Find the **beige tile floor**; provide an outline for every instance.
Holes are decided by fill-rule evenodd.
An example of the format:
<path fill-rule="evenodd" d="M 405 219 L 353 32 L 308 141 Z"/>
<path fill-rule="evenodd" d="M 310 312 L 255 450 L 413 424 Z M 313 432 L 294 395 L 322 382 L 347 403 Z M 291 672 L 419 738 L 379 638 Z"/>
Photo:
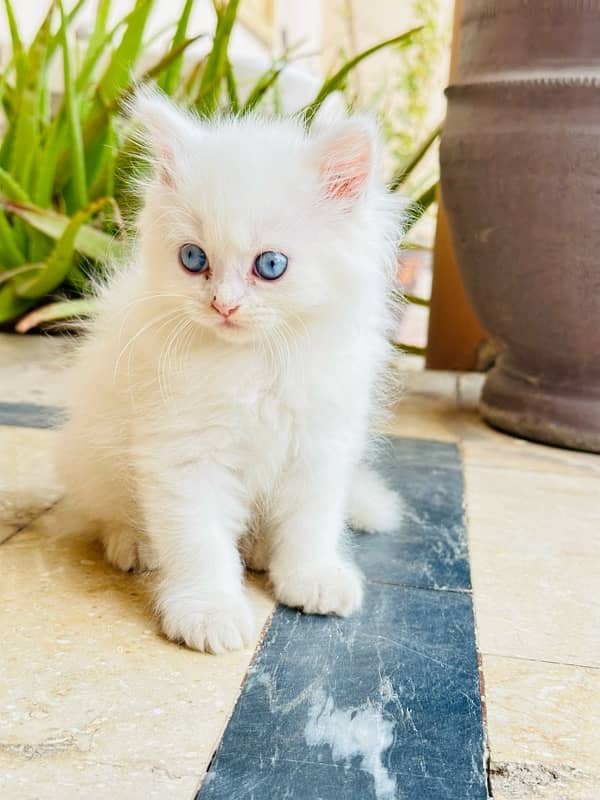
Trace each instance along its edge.
<path fill-rule="evenodd" d="M 228 719 L 253 650 L 216 658 L 192 653 L 161 638 L 149 610 L 150 578 L 120 574 L 105 564 L 95 543 L 56 537 L 57 523 L 53 505 L 60 494 L 51 467 L 52 432 L 0 427 L 0 554 L 0 800 L 33 800 L 41 797 L 133 800 L 142 797 L 190 799 Z M 415 372 L 408 375 L 406 396 L 395 411 L 393 430 L 397 434 L 457 442 L 464 460 L 474 600 L 484 679 L 491 780 L 495 800 L 596 800 L 600 795 L 600 482 L 600 457 L 557 450 L 513 439 L 482 425 L 475 410 L 481 376 Z M 3 400 L 57 403 L 60 393 L 53 359 L 64 347 L 60 342 L 0 336 L 0 384 Z M 261 624 L 267 622 L 273 601 L 258 581 L 250 587 Z"/>

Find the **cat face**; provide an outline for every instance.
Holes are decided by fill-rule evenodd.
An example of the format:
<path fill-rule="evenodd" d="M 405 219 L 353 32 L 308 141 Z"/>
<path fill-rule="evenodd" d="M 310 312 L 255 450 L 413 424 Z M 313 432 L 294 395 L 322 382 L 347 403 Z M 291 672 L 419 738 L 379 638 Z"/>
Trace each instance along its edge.
<path fill-rule="evenodd" d="M 178 110 L 158 95 L 142 94 L 137 100 L 135 110 L 145 127 L 154 157 L 154 176 L 146 187 L 145 205 L 139 224 L 146 278 L 150 291 L 181 307 L 182 312 L 216 337 L 232 342 L 243 342 L 282 331 L 304 328 L 316 319 L 330 318 L 364 293 L 369 282 L 370 238 L 364 234 L 369 227 L 369 194 L 372 190 L 375 153 L 374 129 L 367 120 L 346 120 L 326 135 L 308 135 L 302 125 L 291 121 L 269 121 L 249 117 L 206 124 Z"/>

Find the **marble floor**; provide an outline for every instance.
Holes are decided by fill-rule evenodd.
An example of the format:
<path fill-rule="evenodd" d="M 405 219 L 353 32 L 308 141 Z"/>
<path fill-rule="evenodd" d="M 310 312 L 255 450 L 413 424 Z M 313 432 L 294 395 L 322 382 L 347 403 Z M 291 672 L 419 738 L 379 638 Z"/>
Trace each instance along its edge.
<path fill-rule="evenodd" d="M 59 491 L 51 464 L 52 430 L 14 423 L 0 425 L 0 775 L 1 800 L 96 798 L 192 798 L 225 728 L 255 649 L 218 657 L 199 655 L 162 639 L 150 614 L 148 577 L 123 575 L 105 565 L 96 543 L 52 537 Z M 476 408 L 481 376 L 418 372 L 408 373 L 406 397 L 397 406 L 391 434 L 456 443 L 463 458 L 471 574 L 484 703 L 490 789 L 495 800 L 596 800 L 600 795 L 600 603 L 600 457 L 554 449 L 514 439 L 487 428 L 478 418 Z M 0 336 L 0 404 L 61 405 L 56 363 L 65 346 L 60 340 Z M 259 621 L 265 625 L 273 611 L 272 599 L 259 579 L 248 579 Z"/>

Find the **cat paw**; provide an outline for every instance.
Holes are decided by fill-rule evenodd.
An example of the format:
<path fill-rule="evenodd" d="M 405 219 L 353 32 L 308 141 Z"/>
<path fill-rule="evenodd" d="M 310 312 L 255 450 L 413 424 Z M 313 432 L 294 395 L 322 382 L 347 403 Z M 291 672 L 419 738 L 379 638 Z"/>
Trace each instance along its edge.
<path fill-rule="evenodd" d="M 159 603 L 163 631 L 168 638 L 174 641 L 182 642 L 190 648 L 198 651 L 219 654 L 229 650 L 238 650 L 253 643 L 255 630 L 253 615 L 248 601 L 242 596 L 236 599 L 224 598 L 219 601 L 215 599 L 198 598 L 171 600 L 163 600 Z"/>
<path fill-rule="evenodd" d="M 106 559 L 115 567 L 125 572 L 141 572 L 155 570 L 158 565 L 156 556 L 149 541 L 135 532 L 116 528 L 115 532 L 103 533 L 103 540 Z"/>
<path fill-rule="evenodd" d="M 340 616 L 348 616 L 362 606 L 363 588 L 362 575 L 354 565 L 341 561 L 327 565 L 314 565 L 309 569 L 296 569 L 292 571 L 271 570 L 271 578 L 277 599 L 286 605 L 300 609 L 309 614 L 334 614 Z"/>
<path fill-rule="evenodd" d="M 350 495 L 348 514 L 351 526 L 354 530 L 366 533 L 390 533 L 396 531 L 400 525 L 405 512 L 404 505 L 398 494 L 390 489 L 376 472 L 366 467 L 361 467 L 356 470 Z"/>

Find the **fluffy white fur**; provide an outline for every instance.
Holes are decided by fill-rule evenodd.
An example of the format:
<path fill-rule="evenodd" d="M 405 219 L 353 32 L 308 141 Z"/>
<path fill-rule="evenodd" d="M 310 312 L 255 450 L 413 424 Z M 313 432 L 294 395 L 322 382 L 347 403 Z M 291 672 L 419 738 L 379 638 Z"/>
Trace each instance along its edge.
<path fill-rule="evenodd" d="M 153 164 L 153 177 L 145 183 L 138 239 L 130 264 L 117 270 L 99 294 L 99 310 L 81 346 L 68 391 L 72 408 L 57 451 L 69 503 L 99 529 L 108 559 L 122 570 L 159 568 L 156 605 L 166 635 L 199 650 L 219 652 L 252 642 L 254 620 L 243 588 L 241 550 L 250 566 L 268 570 L 277 600 L 310 613 L 347 615 L 361 606 L 362 577 L 343 549 L 345 524 L 350 508 L 364 530 L 394 528 L 398 510 L 395 498 L 365 466 L 369 429 L 388 352 L 391 313 L 387 302 L 395 272 L 401 210 L 378 176 L 376 129 L 368 120 L 353 117 L 309 134 L 301 123 L 247 118 L 205 123 L 182 113 L 156 94 L 138 96 L 135 108 Z M 255 256 L 270 249 L 288 255 L 289 267 L 279 280 L 268 282 L 251 275 Z M 190 275 L 178 264 L 179 247 L 188 242 L 199 244 L 209 255 L 210 272 Z M 227 323 L 212 305 L 240 306 Z"/>

